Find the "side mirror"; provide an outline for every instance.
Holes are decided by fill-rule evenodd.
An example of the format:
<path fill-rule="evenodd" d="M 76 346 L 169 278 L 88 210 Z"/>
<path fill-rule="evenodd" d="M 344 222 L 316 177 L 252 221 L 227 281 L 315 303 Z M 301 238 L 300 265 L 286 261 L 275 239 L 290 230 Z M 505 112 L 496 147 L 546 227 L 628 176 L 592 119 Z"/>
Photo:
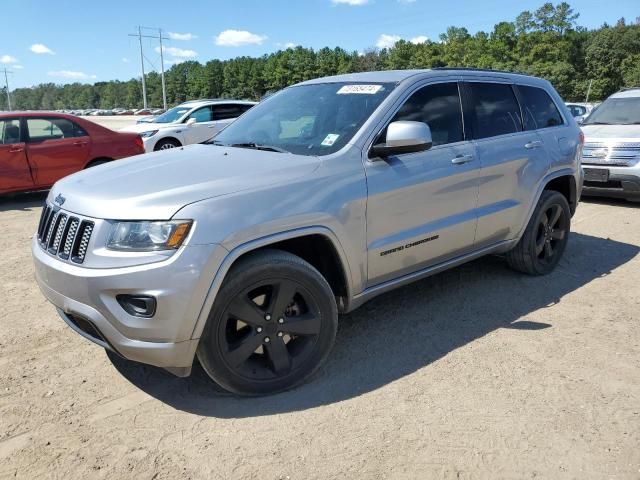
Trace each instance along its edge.
<path fill-rule="evenodd" d="M 196 119 L 194 118 L 189 118 L 186 123 L 186 126 L 190 127 L 196 123 Z"/>
<path fill-rule="evenodd" d="M 425 122 L 409 121 L 396 121 L 389 124 L 387 128 L 386 143 L 382 144 L 378 144 L 371 147 L 370 158 L 379 157 L 384 158 L 393 155 L 418 152 L 428 150 L 432 145 L 432 135 L 429 127 Z"/>

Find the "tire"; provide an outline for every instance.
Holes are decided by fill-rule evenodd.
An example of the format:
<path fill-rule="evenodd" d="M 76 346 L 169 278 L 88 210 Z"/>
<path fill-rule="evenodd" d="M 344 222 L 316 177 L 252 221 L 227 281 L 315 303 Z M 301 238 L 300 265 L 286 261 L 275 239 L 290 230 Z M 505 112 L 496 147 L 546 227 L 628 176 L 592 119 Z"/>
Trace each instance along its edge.
<path fill-rule="evenodd" d="M 222 387 L 238 395 L 253 396 L 271 394 L 290 389 L 308 379 L 325 361 L 334 343 L 337 330 L 337 306 L 332 290 L 323 276 L 311 265 L 295 255 L 280 250 L 264 250 L 241 261 L 233 267 L 225 279 L 212 308 L 197 350 L 198 359 L 208 376 Z"/>
<path fill-rule="evenodd" d="M 532 275 L 544 275 L 550 273 L 557 265 L 561 258 L 566 247 L 570 232 L 571 212 L 566 198 L 558 192 L 550 190 L 544 190 L 520 241 L 506 256 L 509 266 L 515 270 Z"/>
<path fill-rule="evenodd" d="M 163 139 L 157 142 L 155 146 L 154 147 L 154 151 L 164 150 L 169 149 L 176 148 L 181 146 L 181 143 L 175 139 L 167 138 L 168 139 Z"/>
<path fill-rule="evenodd" d="M 85 167 L 86 169 L 90 168 L 110 162 L 110 160 L 96 160 L 91 162 Z"/>

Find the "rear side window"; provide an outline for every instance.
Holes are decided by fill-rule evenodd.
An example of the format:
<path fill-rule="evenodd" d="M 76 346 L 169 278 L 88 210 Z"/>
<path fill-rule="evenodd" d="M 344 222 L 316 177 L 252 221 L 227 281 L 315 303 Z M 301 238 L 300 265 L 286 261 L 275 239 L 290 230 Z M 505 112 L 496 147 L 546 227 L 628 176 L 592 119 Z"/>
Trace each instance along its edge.
<path fill-rule="evenodd" d="M 427 123 L 430 127 L 434 146 L 462 141 L 464 138 L 462 116 L 458 85 L 457 83 L 443 83 L 439 84 L 428 85 L 413 93 L 396 114 L 391 121 L 417 121 Z"/>
<path fill-rule="evenodd" d="M 523 131 L 520 117 L 520 109 L 511 85 L 495 83 L 483 83 L 469 82 L 467 86 L 469 93 L 469 100 L 468 111 L 474 139 L 480 139 Z"/>
<path fill-rule="evenodd" d="M 213 120 L 223 120 L 236 118 L 241 115 L 251 107 L 251 105 L 231 104 L 224 104 L 220 105 L 215 105 L 213 108 Z"/>
<path fill-rule="evenodd" d="M 528 86 L 523 86 L 519 85 L 518 89 L 521 95 L 523 102 L 522 108 L 525 130 L 531 130 L 562 125 L 563 121 L 561 116 L 555 104 L 547 92 L 540 88 Z"/>
<path fill-rule="evenodd" d="M 69 120 L 62 118 L 30 118 L 26 120 L 29 134 L 29 141 L 34 142 L 79 137 L 89 135 L 80 126 Z"/>
<path fill-rule="evenodd" d="M 0 120 L 0 144 L 9 144 L 20 143 L 20 123 L 19 119 L 8 119 L 6 120 Z"/>

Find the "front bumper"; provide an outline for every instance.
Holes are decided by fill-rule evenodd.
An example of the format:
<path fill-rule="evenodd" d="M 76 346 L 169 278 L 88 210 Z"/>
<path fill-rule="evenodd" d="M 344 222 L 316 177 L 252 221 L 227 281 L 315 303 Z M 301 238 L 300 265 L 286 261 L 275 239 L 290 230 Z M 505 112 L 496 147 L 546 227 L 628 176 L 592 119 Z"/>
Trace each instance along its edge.
<path fill-rule="evenodd" d="M 56 306 L 60 315 L 69 326 L 86 338 L 128 359 L 165 368 L 179 375 L 189 374 L 199 339 L 192 338 L 193 330 L 217 267 L 225 256 L 226 250 L 216 245 L 201 245 L 184 247 L 165 261 L 123 268 L 86 268 L 61 261 L 45 252 L 34 237 L 32 244 L 36 280 L 45 297 Z M 124 293 L 129 294 L 151 295 L 157 299 L 156 314 L 149 319 L 131 315 L 124 310 L 116 300 L 116 295 Z"/>
<path fill-rule="evenodd" d="M 632 167 L 612 167 L 593 165 L 582 165 L 586 169 L 603 169 L 609 171 L 608 182 L 589 181 L 585 179 L 582 192 L 584 196 L 598 196 L 636 200 L 640 199 L 640 164 Z"/>

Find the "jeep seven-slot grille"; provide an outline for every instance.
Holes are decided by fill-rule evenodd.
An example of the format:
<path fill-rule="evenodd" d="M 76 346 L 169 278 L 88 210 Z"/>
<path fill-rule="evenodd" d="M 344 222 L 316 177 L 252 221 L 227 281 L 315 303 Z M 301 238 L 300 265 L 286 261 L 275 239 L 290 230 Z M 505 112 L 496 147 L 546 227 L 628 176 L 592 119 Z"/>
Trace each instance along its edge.
<path fill-rule="evenodd" d="M 46 205 L 42 213 L 39 224 L 37 234 L 38 241 L 43 249 L 52 255 L 58 256 L 59 258 L 80 264 L 83 262 L 87 253 L 89 243 L 94 226 L 93 222 L 75 217 L 49 205 Z"/>

